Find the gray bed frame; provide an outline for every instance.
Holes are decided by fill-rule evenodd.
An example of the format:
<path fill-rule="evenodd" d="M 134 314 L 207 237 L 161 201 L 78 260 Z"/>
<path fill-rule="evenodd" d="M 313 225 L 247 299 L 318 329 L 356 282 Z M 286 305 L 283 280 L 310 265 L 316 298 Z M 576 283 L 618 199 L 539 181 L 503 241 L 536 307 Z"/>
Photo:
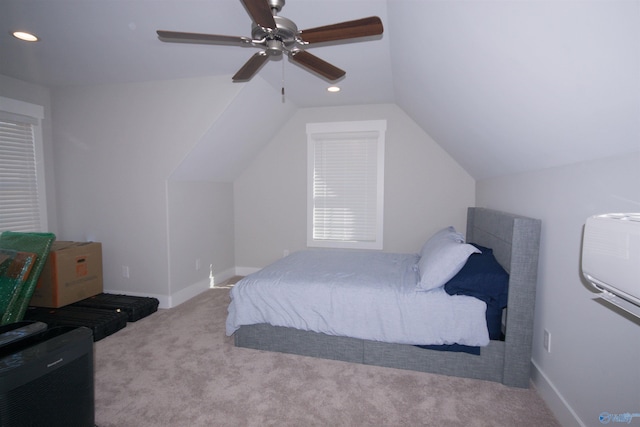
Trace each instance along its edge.
<path fill-rule="evenodd" d="M 541 224 L 539 220 L 482 208 L 468 208 L 466 240 L 493 249 L 495 257 L 510 275 L 508 305 L 503 317 L 505 341 L 492 340 L 487 347 L 482 347 L 480 356 L 463 353 L 422 349 L 411 345 L 386 343 L 325 334 L 263 324 L 243 326 L 233 334 L 236 346 L 395 368 L 494 381 L 508 386 L 525 388 L 529 387 L 535 299 Z"/>

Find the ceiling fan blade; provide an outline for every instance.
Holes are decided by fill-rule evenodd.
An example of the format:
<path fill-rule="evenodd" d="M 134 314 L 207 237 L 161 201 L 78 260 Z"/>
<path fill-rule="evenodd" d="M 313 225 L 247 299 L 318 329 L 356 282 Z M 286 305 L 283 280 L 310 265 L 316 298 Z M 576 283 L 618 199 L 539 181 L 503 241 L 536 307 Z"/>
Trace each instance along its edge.
<path fill-rule="evenodd" d="M 335 81 L 345 75 L 345 71 L 340 69 L 310 53 L 303 50 L 299 50 L 291 53 L 291 59 L 306 68 L 317 73 L 331 81 Z"/>
<path fill-rule="evenodd" d="M 276 23 L 268 3 L 267 4 L 267 0 L 241 0 L 248 12 L 254 23 L 262 27 L 267 28 L 276 29 Z"/>
<path fill-rule="evenodd" d="M 250 45 L 252 41 L 250 38 L 246 37 L 221 35 L 207 34 L 193 33 L 158 30 L 157 33 L 160 40 L 166 42 L 191 43 L 214 44 L 225 44 L 246 45 Z"/>
<path fill-rule="evenodd" d="M 374 16 L 366 18 L 313 28 L 301 31 L 302 40 L 308 43 L 316 43 L 341 40 L 369 36 L 378 35 L 383 33 L 383 26 L 379 17 Z"/>
<path fill-rule="evenodd" d="M 269 58 L 267 54 L 263 50 L 253 55 L 243 66 L 232 78 L 233 81 L 247 81 L 251 79 L 264 64 Z"/>

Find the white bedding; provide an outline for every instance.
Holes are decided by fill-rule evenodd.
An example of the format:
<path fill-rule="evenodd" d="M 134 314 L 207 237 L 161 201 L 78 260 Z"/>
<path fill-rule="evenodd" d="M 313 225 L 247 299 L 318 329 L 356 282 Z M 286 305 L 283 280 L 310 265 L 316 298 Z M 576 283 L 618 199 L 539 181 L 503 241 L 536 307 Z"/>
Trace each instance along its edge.
<path fill-rule="evenodd" d="M 231 335 L 242 325 L 263 323 L 342 336 L 403 344 L 436 345 L 456 343 L 471 346 L 486 346 L 489 342 L 485 316 L 486 304 L 474 297 L 449 295 L 441 288 L 420 292 L 415 287 L 420 278 L 416 265 L 419 259 L 418 255 L 362 251 L 334 250 L 306 250 L 294 253 L 244 278 L 233 287 L 226 325 L 226 335 Z"/>

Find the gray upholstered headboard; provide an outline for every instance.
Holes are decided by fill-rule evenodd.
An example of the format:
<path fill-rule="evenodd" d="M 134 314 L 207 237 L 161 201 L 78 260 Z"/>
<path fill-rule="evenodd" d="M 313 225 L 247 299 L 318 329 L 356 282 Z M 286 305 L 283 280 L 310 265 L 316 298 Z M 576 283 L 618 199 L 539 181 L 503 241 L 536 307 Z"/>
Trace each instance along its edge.
<path fill-rule="evenodd" d="M 507 345 L 505 356 L 505 376 L 509 372 L 518 372 L 522 369 L 529 370 L 533 331 L 533 319 L 534 315 L 541 225 L 540 220 L 482 208 L 468 208 L 467 229 L 466 240 L 493 249 L 495 257 L 510 275 L 506 321 L 505 342 L 517 345 Z M 503 382 L 510 383 L 506 377 Z"/>

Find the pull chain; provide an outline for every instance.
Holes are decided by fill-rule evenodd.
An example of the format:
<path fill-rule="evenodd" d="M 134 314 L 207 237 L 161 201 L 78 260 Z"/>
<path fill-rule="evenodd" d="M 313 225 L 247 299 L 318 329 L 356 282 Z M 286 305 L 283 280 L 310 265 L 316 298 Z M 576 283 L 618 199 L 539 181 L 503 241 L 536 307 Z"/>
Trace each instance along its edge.
<path fill-rule="evenodd" d="M 285 70 L 284 72 L 285 64 L 284 66 L 285 60 L 283 55 L 282 62 L 282 89 L 281 87 L 282 103 L 286 102 L 285 101 Z"/>

